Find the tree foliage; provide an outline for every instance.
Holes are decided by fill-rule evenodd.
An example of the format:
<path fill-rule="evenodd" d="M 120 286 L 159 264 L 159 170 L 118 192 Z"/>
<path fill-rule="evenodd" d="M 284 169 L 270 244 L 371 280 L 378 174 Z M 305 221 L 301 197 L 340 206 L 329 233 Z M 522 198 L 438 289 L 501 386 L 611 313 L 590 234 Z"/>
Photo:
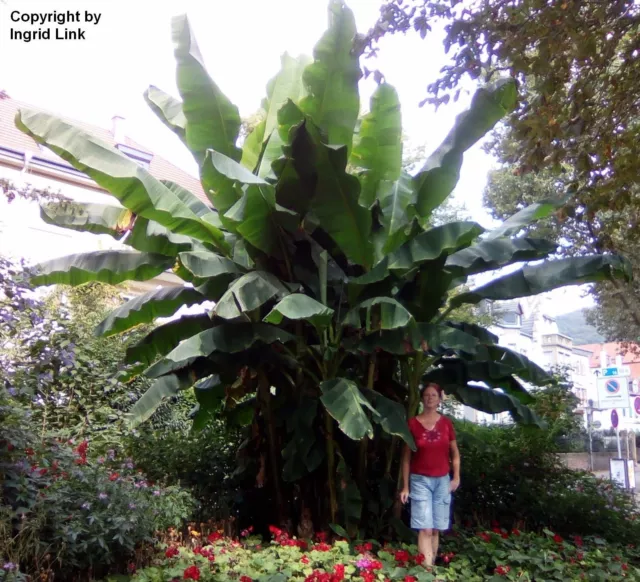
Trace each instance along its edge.
<path fill-rule="evenodd" d="M 362 44 L 371 46 L 384 35 L 415 30 L 424 37 L 436 26 L 444 25 L 444 49 L 451 56 L 438 78 L 428 86 L 426 102 L 439 105 L 457 97 L 466 79 L 487 81 L 497 74 L 509 74 L 520 82 L 523 96 L 520 106 L 507 117 L 507 130 L 498 134 L 488 147 L 506 167 L 491 176 L 488 197 L 497 217 L 506 218 L 517 208 L 556 193 L 570 193 L 561 223 L 552 228 L 564 254 L 619 251 L 638 265 L 640 209 L 638 183 L 640 88 L 640 6 L 633 0 L 606 2 L 575 0 L 536 1 L 482 0 L 466 3 L 455 0 L 394 0 L 383 5 L 380 19 Z M 593 286 L 598 309 L 591 314 L 600 331 L 610 339 L 636 341 L 640 338 L 640 309 L 636 284 L 604 283 Z"/>
<path fill-rule="evenodd" d="M 515 82 L 504 78 L 479 89 L 446 138 L 413 176 L 402 170 L 401 112 L 396 90 L 384 82 L 376 88 L 367 114 L 361 120 L 358 85 L 361 76 L 354 16 L 342 0 L 330 0 L 328 29 L 315 46 L 314 60 L 283 58 L 281 72 L 267 85 L 266 116 L 238 147 L 240 120 L 237 110 L 207 73 L 186 17 L 176 17 L 172 24 L 183 116 L 176 116 L 176 100 L 164 99 L 172 108 L 153 108 L 163 122 L 180 131 L 199 165 L 201 181 L 212 208 L 175 184 L 160 182 L 125 156 L 63 121 L 42 112 L 20 110 L 16 126 L 102 185 L 131 213 L 128 230 L 155 228 L 156 237 L 132 236 L 124 239 L 132 250 L 76 254 L 38 265 L 33 281 L 40 285 L 150 279 L 170 267 L 185 285 L 177 291 L 159 290 L 128 302 L 96 327 L 101 334 L 122 333 L 177 310 L 186 301 L 200 305 L 204 315 L 183 317 L 155 329 L 127 352 L 126 361 L 155 382 L 131 411 L 132 423 L 147 420 L 164 400 L 191 388 L 195 395 L 194 428 L 201 428 L 217 417 L 251 429 L 243 451 L 265 467 L 271 506 L 281 523 L 294 518 L 289 500 L 298 499 L 300 515 L 311 515 L 318 523 L 341 523 L 352 532 L 363 526 L 378 536 L 388 529 L 399 468 L 399 447 L 403 440 L 414 447 L 406 420 L 417 411 L 420 384 L 434 379 L 460 402 L 491 413 L 507 411 L 521 424 L 543 424 L 529 406 L 535 400 L 520 381 L 548 384 L 550 376 L 528 359 L 497 344 L 497 338 L 480 326 L 450 319 L 453 310 L 489 298 L 498 300 L 535 294 L 570 284 L 632 276 L 623 257 L 607 254 L 540 262 L 555 250 L 547 241 L 516 237 L 526 225 L 558 209 L 558 201 L 532 205 L 489 233 L 472 220 L 432 225 L 433 215 L 455 188 L 465 153 L 518 103 Z M 463 289 L 470 276 L 525 261 L 538 262 L 470 290 Z M 84 230 L 118 226 L 113 215 L 86 208 Z M 67 227 L 66 213 L 48 207 L 49 220 Z"/>

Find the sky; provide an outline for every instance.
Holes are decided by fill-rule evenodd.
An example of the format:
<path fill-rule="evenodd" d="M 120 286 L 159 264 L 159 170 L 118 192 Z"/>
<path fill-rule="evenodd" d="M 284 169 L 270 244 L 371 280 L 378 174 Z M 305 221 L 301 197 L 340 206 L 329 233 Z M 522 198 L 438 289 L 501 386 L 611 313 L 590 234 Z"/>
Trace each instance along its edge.
<path fill-rule="evenodd" d="M 267 81 L 279 70 L 281 53 L 311 55 L 315 43 L 327 28 L 327 0 L 110 0 L 0 0 L 0 85 L 12 98 L 45 108 L 59 114 L 108 128 L 115 114 L 126 117 L 126 132 L 129 137 L 195 175 L 197 171 L 191 156 L 177 138 L 159 122 L 143 100 L 144 89 L 153 84 L 177 97 L 170 24 L 172 15 L 187 13 L 209 73 L 245 117 L 259 109 Z M 403 107 L 403 128 L 412 146 L 425 145 L 428 152 L 436 148 L 450 129 L 456 117 L 470 102 L 471 93 L 463 93 L 459 101 L 435 110 L 429 104 L 420 109 L 419 103 L 426 95 L 426 88 L 447 61 L 442 45 L 442 32 L 436 29 L 425 41 L 414 33 L 383 39 L 377 59 L 361 63 L 371 69 L 379 69 L 398 91 Z M 34 40 L 28 43 L 10 39 L 10 29 L 24 30 L 53 26 L 11 22 L 11 15 L 49 14 L 78 11 L 101 15 L 98 23 L 74 22 L 59 26 L 60 31 L 82 29 L 86 38 L 82 41 Z M 488 172 L 496 163 L 477 145 L 466 154 L 459 183 L 454 194 L 455 201 L 464 203 L 474 220 L 487 227 L 493 223 L 482 205 L 482 193 Z M 354 13 L 359 32 L 367 32 L 377 19 L 381 0 L 346 0 Z M 590 305 L 579 288 L 568 288 L 554 292 L 558 314 Z M 374 81 L 361 81 L 361 99 L 363 110 L 367 109 Z"/>

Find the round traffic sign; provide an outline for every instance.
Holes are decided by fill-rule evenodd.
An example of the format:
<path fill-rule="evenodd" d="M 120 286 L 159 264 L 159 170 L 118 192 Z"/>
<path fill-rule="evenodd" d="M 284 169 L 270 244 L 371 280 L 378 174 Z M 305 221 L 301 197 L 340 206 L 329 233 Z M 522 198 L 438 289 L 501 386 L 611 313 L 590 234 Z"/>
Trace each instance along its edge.
<path fill-rule="evenodd" d="M 592 426 L 594 429 L 598 429 L 601 428 L 602 425 L 601 421 L 597 420 L 592 422 Z"/>
<path fill-rule="evenodd" d="M 636 413 L 640 415 L 640 397 L 636 397 L 634 401 L 634 406 Z"/>
<path fill-rule="evenodd" d="M 619 420 L 617 411 L 614 408 L 611 413 L 611 421 L 613 428 L 617 428 Z"/>
<path fill-rule="evenodd" d="M 605 387 L 606 391 L 610 394 L 615 394 L 619 392 L 620 390 L 620 385 L 618 381 L 616 380 L 608 380 L 606 383 Z"/>

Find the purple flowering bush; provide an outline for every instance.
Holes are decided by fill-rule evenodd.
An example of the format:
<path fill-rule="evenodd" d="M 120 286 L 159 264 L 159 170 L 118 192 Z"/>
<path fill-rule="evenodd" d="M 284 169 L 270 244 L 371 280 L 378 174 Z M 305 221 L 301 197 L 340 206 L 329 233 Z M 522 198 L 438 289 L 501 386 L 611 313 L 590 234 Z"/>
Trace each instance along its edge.
<path fill-rule="evenodd" d="M 130 459 L 124 458 L 114 449 L 97 458 L 90 456 L 90 444 L 86 440 L 74 442 L 51 438 L 41 439 L 25 428 L 21 411 L 4 388 L 0 388 L 0 472 L 6 476 L 1 486 L 2 500 L 0 512 L 0 560 L 17 566 L 12 574 L 46 571 L 64 575 L 71 571 L 105 572 L 115 564 L 125 563 L 143 543 L 153 541 L 156 532 L 181 525 L 194 511 L 194 501 L 189 493 L 176 486 L 168 487 L 149 481 Z"/>

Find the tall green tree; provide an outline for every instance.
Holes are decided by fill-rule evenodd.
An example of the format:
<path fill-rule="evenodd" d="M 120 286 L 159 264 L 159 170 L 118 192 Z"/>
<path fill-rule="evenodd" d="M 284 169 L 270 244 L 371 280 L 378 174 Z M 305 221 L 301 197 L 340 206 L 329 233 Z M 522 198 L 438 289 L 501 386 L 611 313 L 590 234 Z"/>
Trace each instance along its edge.
<path fill-rule="evenodd" d="M 556 247 L 545 240 L 516 236 L 527 224 L 552 212 L 559 203 L 533 204 L 489 232 L 470 220 L 431 226 L 432 213 L 449 197 L 457 182 L 464 153 L 518 103 L 515 82 L 503 79 L 478 90 L 468 111 L 461 114 L 443 143 L 413 176 L 402 170 L 401 109 L 395 89 L 381 82 L 372 97 L 368 113 L 361 120 L 358 84 L 361 76 L 354 15 L 341 0 L 329 1 L 329 27 L 315 47 L 313 60 L 284 58 L 281 72 L 267 85 L 266 115 L 238 148 L 240 121 L 237 109 L 207 73 L 186 16 L 172 20 L 180 101 L 156 90 L 147 95 L 160 119 L 181 137 L 199 163 L 201 180 L 211 208 L 176 184 L 158 181 L 126 156 L 52 115 L 21 109 L 16 119 L 17 126 L 107 189 L 130 214 L 128 250 L 78 254 L 41 264 L 32 280 L 38 285 L 150 279 L 169 268 L 184 281 L 184 287 L 157 290 L 123 304 L 97 326 L 97 332 L 108 336 L 174 313 L 182 306 L 215 302 L 215 308 L 159 326 L 127 352 L 126 359 L 155 382 L 132 411 L 133 423 L 149 418 L 164 398 L 192 388 L 199 405 L 193 424 L 197 429 L 221 414 L 233 423 L 253 426 L 253 439 L 244 450 L 264 460 L 266 479 L 281 521 L 285 521 L 296 497 L 318 524 L 343 524 L 351 533 L 361 526 L 378 535 L 390 516 L 399 472 L 399 452 L 402 441 L 414 446 L 406 421 L 418 408 L 420 383 L 435 379 L 460 402 L 491 413 L 509 411 L 516 421 L 537 425 L 541 421 L 528 405 L 534 400 L 519 380 L 546 385 L 551 377 L 528 359 L 497 344 L 497 338 L 481 326 L 450 321 L 449 315 L 460 306 L 530 295 L 570 284 L 632 276 L 627 262 L 618 255 L 604 254 L 542 262 Z M 114 233 L 122 217 L 89 205 L 81 220 L 49 206 L 48 219 L 63 226 Z M 470 276 L 529 259 L 537 262 L 469 291 L 459 292 Z"/>
<path fill-rule="evenodd" d="M 504 218 L 520 205 L 545 198 L 551 192 L 561 190 L 569 194 L 558 235 L 562 253 L 619 252 L 640 264 L 639 250 L 640 192 L 638 185 L 640 150 L 640 5 L 634 0 L 605 2 L 576 0 L 479 0 L 468 3 L 455 0 L 392 0 L 382 5 L 380 19 L 360 45 L 374 52 L 377 41 L 385 35 L 414 30 L 424 37 L 435 28 L 444 27 L 444 50 L 450 56 L 436 80 L 428 85 L 425 102 L 438 106 L 458 97 L 465 79 L 485 82 L 497 75 L 507 74 L 521 83 L 522 101 L 507 118 L 507 130 L 498 135 L 487 147 L 506 168 L 493 175 L 489 188 L 496 216 Z M 637 341 L 640 336 L 640 305 L 637 286 L 618 282 L 593 286 L 599 309 L 592 314 L 601 332 L 611 339 Z"/>

